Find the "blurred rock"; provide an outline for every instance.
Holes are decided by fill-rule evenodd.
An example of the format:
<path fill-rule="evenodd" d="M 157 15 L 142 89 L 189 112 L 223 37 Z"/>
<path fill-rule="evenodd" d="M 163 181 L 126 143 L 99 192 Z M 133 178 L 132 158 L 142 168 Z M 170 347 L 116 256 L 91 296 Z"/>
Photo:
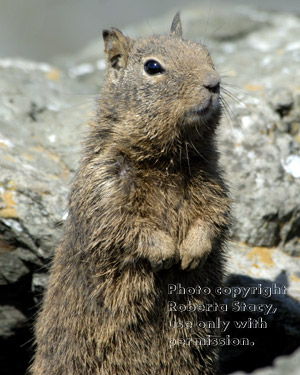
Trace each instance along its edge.
<path fill-rule="evenodd" d="M 287 295 L 273 296 L 266 303 L 261 295 L 255 293 L 240 301 L 252 304 L 273 303 L 277 308 L 276 314 L 264 317 L 269 329 L 248 329 L 247 334 L 256 345 L 249 347 L 223 348 L 221 355 L 222 368 L 228 373 L 236 370 L 251 371 L 258 367 L 271 365 L 276 356 L 290 353 L 299 346 L 300 256 L 300 101 L 299 84 L 296 79 L 300 74 L 300 20 L 297 15 L 259 11 L 250 7 L 226 8 L 221 7 L 208 14 L 196 6 L 182 10 L 183 29 L 185 37 L 207 42 L 222 78 L 224 117 L 219 136 L 219 142 L 224 168 L 233 194 L 235 223 L 231 234 L 232 242 L 228 251 L 228 285 L 241 287 L 260 285 L 267 287 L 275 283 L 286 287 Z M 99 38 L 78 55 L 60 60 L 59 67 L 17 59 L 0 59 L 0 306 L 0 350 L 6 373 L 20 374 L 24 372 L 9 369 L 15 348 L 30 340 L 31 334 L 25 322 L 33 317 L 47 281 L 46 271 L 54 249 L 62 233 L 69 184 L 78 162 L 81 141 L 86 130 L 85 124 L 95 115 L 96 99 L 103 80 L 105 64 L 102 43 Z M 139 25 L 127 27 L 124 31 L 129 36 L 168 32 L 173 13 Z M 274 362 L 275 375 L 294 374 L 294 367 L 288 370 L 288 360 L 279 359 Z M 241 320 L 257 318 L 261 314 L 245 312 L 239 316 Z M 233 321 L 238 315 L 228 310 L 228 320 Z M 225 301 L 229 305 L 239 299 L 228 296 Z M 229 333 L 237 338 L 242 332 L 236 330 Z M 294 354 L 289 363 L 295 363 L 298 354 Z M 20 326 L 27 330 L 19 334 Z"/>

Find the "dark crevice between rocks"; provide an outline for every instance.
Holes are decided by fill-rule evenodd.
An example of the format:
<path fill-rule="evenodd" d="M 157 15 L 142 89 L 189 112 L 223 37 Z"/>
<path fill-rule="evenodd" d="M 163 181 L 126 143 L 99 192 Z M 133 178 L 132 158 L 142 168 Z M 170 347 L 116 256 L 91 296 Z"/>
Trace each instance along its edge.
<path fill-rule="evenodd" d="M 0 329 L 5 331 L 6 335 L 1 335 L 0 342 L 0 366 L 2 375 L 25 375 L 29 362 L 33 355 L 33 324 L 36 314 L 36 307 L 31 290 L 32 276 L 27 274 L 17 282 L 9 285 L 0 286 L 0 320 L 2 315 L 6 311 L 10 312 L 10 308 L 16 318 L 4 324 Z"/>
<path fill-rule="evenodd" d="M 277 109 L 276 107 L 276 112 L 279 114 L 280 118 L 283 118 L 287 116 L 287 114 L 288 116 L 291 110 L 292 110 L 293 106 L 292 104 L 281 104 L 283 105 L 278 105 Z"/>
<path fill-rule="evenodd" d="M 289 231 L 285 240 L 285 244 L 286 243 L 296 238 L 297 240 L 300 232 L 300 217 L 296 219 L 295 219 L 291 227 L 290 231 Z"/>
<path fill-rule="evenodd" d="M 32 336 L 30 331 L 30 327 L 27 326 L 17 329 L 14 336 L 7 339 L 0 339 L 0 357 L 1 375 L 23 375 L 27 373 L 28 365 L 29 361 L 33 354 L 32 345 Z"/>
<path fill-rule="evenodd" d="M 231 338 L 248 338 L 250 343 L 254 342 L 254 346 L 224 346 L 220 348 L 220 365 L 222 370 L 226 375 L 236 371 L 252 372 L 256 369 L 272 365 L 275 358 L 279 356 L 290 354 L 297 349 L 300 345 L 299 339 L 300 335 L 300 304 L 288 295 L 280 294 L 274 294 L 267 298 L 257 294 L 252 294 L 244 298 L 226 298 L 225 302 L 228 306 L 228 311 L 221 319 L 230 321 L 228 329 L 223 333 L 223 337 L 229 334 Z M 256 286 L 260 284 L 264 287 L 271 287 L 274 283 L 288 287 L 287 283 L 287 278 L 280 274 L 277 279 L 273 282 L 269 280 L 257 279 L 240 275 L 233 275 L 229 277 L 226 285 L 231 287 L 236 286 L 241 287 Z M 272 304 L 278 311 L 265 315 L 261 312 L 233 312 L 231 308 L 233 301 L 245 302 L 253 305 L 264 304 Z M 233 321 L 246 321 L 250 318 L 255 319 L 261 318 L 266 322 L 267 328 L 235 328 Z"/>
<path fill-rule="evenodd" d="M 45 107 L 41 107 L 39 108 L 37 104 L 33 102 L 32 101 L 30 110 L 28 114 L 32 121 L 37 122 L 39 114 L 43 113 L 47 108 Z"/>

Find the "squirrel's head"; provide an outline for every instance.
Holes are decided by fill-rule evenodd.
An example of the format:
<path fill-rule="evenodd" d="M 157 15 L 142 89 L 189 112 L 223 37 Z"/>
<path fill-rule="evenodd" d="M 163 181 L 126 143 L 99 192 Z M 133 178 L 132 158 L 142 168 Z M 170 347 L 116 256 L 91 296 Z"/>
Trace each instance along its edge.
<path fill-rule="evenodd" d="M 118 29 L 104 30 L 103 35 L 105 46 L 106 62 L 107 68 L 105 85 L 102 97 L 103 116 L 108 120 L 113 120 L 114 132 L 118 133 L 120 138 L 126 139 L 137 147 L 148 145 L 148 150 L 157 148 L 162 154 L 176 142 L 181 142 L 186 139 L 201 137 L 202 141 L 213 133 L 220 117 L 220 105 L 219 101 L 220 85 L 220 78 L 214 67 L 211 57 L 205 46 L 182 38 L 182 27 L 178 12 L 174 17 L 169 35 L 160 35 L 134 40 L 125 36 Z"/>

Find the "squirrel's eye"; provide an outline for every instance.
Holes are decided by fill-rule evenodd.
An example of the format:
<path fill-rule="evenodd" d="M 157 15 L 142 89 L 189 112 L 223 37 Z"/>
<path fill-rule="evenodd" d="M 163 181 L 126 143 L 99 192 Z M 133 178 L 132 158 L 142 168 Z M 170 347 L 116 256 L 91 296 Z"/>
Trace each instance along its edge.
<path fill-rule="evenodd" d="M 149 60 L 145 62 L 144 67 L 145 72 L 150 75 L 155 75 L 163 73 L 165 71 L 163 68 L 160 63 L 155 60 Z"/>

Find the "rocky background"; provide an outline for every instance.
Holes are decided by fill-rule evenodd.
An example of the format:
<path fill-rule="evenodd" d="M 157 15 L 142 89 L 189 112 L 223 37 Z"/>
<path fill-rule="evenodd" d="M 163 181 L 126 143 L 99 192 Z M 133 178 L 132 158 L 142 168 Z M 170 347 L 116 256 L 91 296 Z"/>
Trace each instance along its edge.
<path fill-rule="evenodd" d="M 224 117 L 219 136 L 222 161 L 231 188 L 234 205 L 234 223 L 228 253 L 228 286 L 286 287 L 286 293 L 274 293 L 268 298 L 253 292 L 246 297 L 227 295 L 225 301 L 230 307 L 233 301 L 245 302 L 252 305 L 272 304 L 277 313 L 264 314 L 257 311 L 227 312 L 227 320 L 264 319 L 268 328 L 233 329 L 233 324 L 223 335 L 248 338 L 256 345 L 223 347 L 220 354 L 222 370 L 226 373 L 268 375 L 298 374 L 300 358 L 300 290 L 300 43 L 300 16 L 295 14 L 262 11 L 249 7 L 239 7 L 234 9 L 217 8 L 209 16 L 200 8 L 193 7 L 181 10 L 185 37 L 208 44 L 223 81 Z M 47 269 L 56 244 L 60 237 L 66 213 L 67 195 L 72 175 L 76 169 L 80 153 L 80 143 L 95 112 L 97 96 L 103 80 L 105 65 L 101 37 L 78 55 L 57 60 L 56 66 L 17 59 L 0 59 L 0 335 L 0 373 L 7 375 L 24 375 L 32 354 L 32 324 L 47 278 Z M 147 23 L 125 28 L 128 36 L 167 32 L 174 12 Z M 206 23 L 212 32 L 206 33 Z"/>

